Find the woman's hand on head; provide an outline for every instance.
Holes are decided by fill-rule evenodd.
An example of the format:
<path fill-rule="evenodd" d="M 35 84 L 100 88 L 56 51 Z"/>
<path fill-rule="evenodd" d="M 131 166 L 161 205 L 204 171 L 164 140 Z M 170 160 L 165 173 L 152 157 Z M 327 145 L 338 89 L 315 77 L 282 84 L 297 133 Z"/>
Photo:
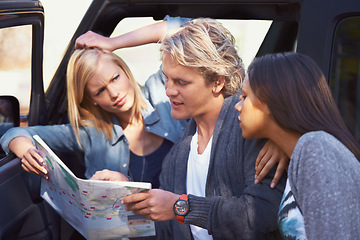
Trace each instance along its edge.
<path fill-rule="evenodd" d="M 129 181 L 128 177 L 127 177 L 123 174 L 119 172 L 109 170 L 105 169 L 106 170 L 98 171 L 89 179 L 91 180 L 95 180 L 112 181 Z"/>
<path fill-rule="evenodd" d="M 26 171 L 48 179 L 48 171 L 44 165 L 44 160 L 39 153 L 35 148 L 29 148 L 23 155 L 23 157 L 21 161 L 21 165 L 24 170 Z"/>
<path fill-rule="evenodd" d="M 289 164 L 290 160 L 288 156 L 274 143 L 269 139 L 259 153 L 255 165 L 256 172 L 255 175 L 255 183 L 261 182 L 264 178 L 278 162 L 278 165 L 274 176 L 270 186 L 273 188 L 277 185 L 284 171 L 288 169 Z"/>
<path fill-rule="evenodd" d="M 102 35 L 96 33 L 91 31 L 89 31 L 84 34 L 80 36 L 76 39 L 75 46 L 76 49 L 86 48 L 91 48 L 95 47 L 106 50 L 111 51 L 115 50 L 112 45 L 111 42 L 111 38 L 102 36 Z"/>

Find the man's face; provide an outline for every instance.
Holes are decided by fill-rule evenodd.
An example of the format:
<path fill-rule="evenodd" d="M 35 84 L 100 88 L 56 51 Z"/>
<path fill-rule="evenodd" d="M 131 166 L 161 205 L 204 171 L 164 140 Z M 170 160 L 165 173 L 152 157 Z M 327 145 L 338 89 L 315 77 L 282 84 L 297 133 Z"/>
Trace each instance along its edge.
<path fill-rule="evenodd" d="M 213 107 L 211 103 L 213 99 L 213 84 L 206 85 L 205 80 L 200 73 L 193 68 L 183 66 L 174 61 L 168 53 L 165 53 L 163 59 L 163 72 L 165 76 L 165 84 L 166 94 L 169 98 L 171 103 L 171 113 L 172 117 L 178 120 L 182 120 L 190 118 L 206 117 L 211 111 Z"/>

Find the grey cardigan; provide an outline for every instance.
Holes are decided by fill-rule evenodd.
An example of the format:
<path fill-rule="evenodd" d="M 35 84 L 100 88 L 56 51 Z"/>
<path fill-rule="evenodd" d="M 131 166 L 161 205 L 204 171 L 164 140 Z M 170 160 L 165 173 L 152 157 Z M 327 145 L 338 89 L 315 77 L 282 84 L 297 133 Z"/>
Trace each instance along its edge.
<path fill-rule="evenodd" d="M 285 184 L 286 176 L 282 178 L 275 189 L 271 189 L 269 185 L 273 177 L 274 170 L 259 184 L 254 184 L 255 161 L 259 151 L 263 147 L 264 141 L 244 140 L 242 136 L 237 117 L 239 113 L 233 108 L 238 100 L 239 94 L 225 99 L 214 130 L 210 162 L 206 186 L 206 198 L 189 195 L 189 200 L 191 211 L 185 218 L 185 224 L 179 223 L 175 220 L 157 223 L 157 239 L 192 239 L 189 224 L 197 225 L 208 230 L 214 239 L 278 239 L 280 235 L 277 229 L 277 213 Z M 190 141 L 196 129 L 196 122 L 192 118 L 183 137 L 177 142 L 164 160 L 160 181 L 161 188 L 179 194 L 186 193 L 187 162 L 190 148 Z"/>
<path fill-rule="evenodd" d="M 306 133 L 299 139 L 293 152 L 288 171 L 289 182 L 297 204 L 304 217 L 305 231 L 308 239 L 324 240 L 333 239 L 340 239 L 345 240 L 360 239 L 360 163 L 350 151 L 339 141 L 334 136 L 322 131 Z"/>

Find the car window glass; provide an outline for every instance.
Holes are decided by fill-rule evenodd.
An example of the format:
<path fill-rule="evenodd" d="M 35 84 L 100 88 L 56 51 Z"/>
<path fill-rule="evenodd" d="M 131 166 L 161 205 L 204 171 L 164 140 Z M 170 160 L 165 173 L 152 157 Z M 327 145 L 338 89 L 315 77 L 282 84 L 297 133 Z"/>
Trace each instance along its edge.
<path fill-rule="evenodd" d="M 336 29 L 335 37 L 332 60 L 332 65 L 330 81 L 330 85 L 335 99 L 340 110 L 341 115 L 352 132 L 360 142 L 360 27 L 360 17 L 351 17 L 343 20 L 339 23 Z"/>
<path fill-rule="evenodd" d="M 0 72 L 0 83 L 1 81 L 0 95 L 10 95 L 16 97 L 20 104 L 20 114 L 26 116 L 29 111 L 29 107 L 31 87 L 31 60 L 32 38 L 32 25 L 26 25 L 24 26 L 20 26 L 4 28 L 0 29 Z M 22 121 L 19 125 L 23 126 L 27 125 L 26 121 Z"/>
<path fill-rule="evenodd" d="M 245 67 L 248 66 L 255 56 L 272 22 L 267 20 L 228 20 L 218 19 L 234 36 L 236 40 L 237 48 L 240 57 L 243 59 Z M 132 71 L 136 80 L 137 80 L 142 86 L 149 76 L 157 71 L 161 63 L 160 59 L 159 44 L 149 44 L 141 46 L 121 49 L 115 51 L 118 55 L 122 57 Z M 115 37 L 143 26 L 157 22 L 149 17 L 142 17 L 140 18 L 126 18 L 119 22 L 111 36 L 111 37 Z"/>
<path fill-rule="evenodd" d="M 246 69 L 254 58 L 260 47 L 273 21 L 267 20 L 223 20 L 219 19 L 220 22 L 234 35 L 239 56 L 242 58 Z"/>

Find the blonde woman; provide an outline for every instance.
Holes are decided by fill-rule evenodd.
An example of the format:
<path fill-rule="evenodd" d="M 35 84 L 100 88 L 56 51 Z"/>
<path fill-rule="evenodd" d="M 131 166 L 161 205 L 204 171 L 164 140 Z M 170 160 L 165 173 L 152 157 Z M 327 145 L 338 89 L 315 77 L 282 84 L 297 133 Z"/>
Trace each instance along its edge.
<path fill-rule="evenodd" d="M 160 102 L 153 106 L 145 99 L 129 68 L 121 58 L 110 52 L 98 49 L 83 49 L 74 51 L 69 61 L 67 72 L 68 106 L 69 124 L 48 126 L 38 126 L 22 128 L 14 128 L 10 130 L 2 137 L 1 142 L 3 149 L 14 152 L 22 161 L 22 167 L 27 171 L 47 178 L 47 169 L 43 166 L 44 160 L 38 155 L 31 137 L 37 133 L 54 151 L 64 151 L 83 152 L 85 160 L 85 177 L 89 178 L 98 171 L 106 169 L 120 172 L 121 180 L 128 180 L 128 175 L 135 181 L 151 182 L 155 188 L 159 186 L 158 178 L 161 168 L 162 160 L 172 146 L 182 135 L 184 122 L 178 121 L 172 118 L 166 102 Z"/>

